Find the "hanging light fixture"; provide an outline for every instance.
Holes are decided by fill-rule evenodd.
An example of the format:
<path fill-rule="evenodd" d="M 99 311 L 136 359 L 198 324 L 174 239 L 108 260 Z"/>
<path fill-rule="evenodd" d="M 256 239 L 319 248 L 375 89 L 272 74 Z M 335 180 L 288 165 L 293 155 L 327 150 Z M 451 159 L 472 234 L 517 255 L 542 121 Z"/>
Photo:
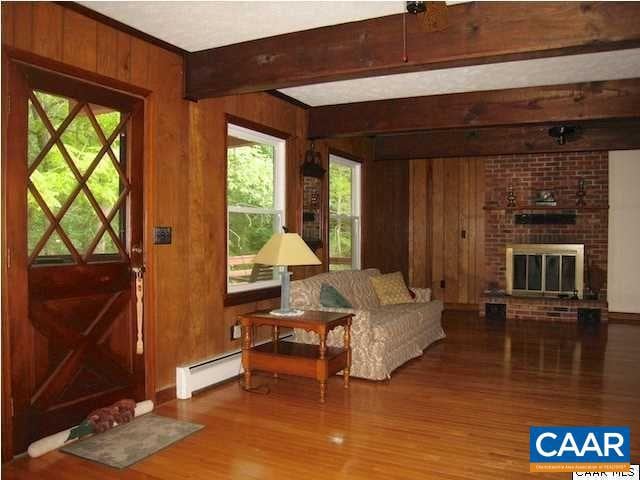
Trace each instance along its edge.
<path fill-rule="evenodd" d="M 550 128 L 548 131 L 549 136 L 555 139 L 558 145 L 563 145 L 567 143 L 575 140 L 579 137 L 580 129 L 579 127 L 571 125 L 560 125 Z"/>

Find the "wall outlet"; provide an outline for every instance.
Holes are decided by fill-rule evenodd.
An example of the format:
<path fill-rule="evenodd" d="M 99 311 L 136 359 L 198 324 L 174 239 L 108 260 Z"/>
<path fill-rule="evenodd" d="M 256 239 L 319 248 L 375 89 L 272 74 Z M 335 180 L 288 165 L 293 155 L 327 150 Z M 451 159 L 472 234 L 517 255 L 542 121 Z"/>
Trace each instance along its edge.
<path fill-rule="evenodd" d="M 241 325 L 237 324 L 230 326 L 230 339 L 233 340 L 237 340 L 241 338 L 242 336 L 242 329 Z"/>

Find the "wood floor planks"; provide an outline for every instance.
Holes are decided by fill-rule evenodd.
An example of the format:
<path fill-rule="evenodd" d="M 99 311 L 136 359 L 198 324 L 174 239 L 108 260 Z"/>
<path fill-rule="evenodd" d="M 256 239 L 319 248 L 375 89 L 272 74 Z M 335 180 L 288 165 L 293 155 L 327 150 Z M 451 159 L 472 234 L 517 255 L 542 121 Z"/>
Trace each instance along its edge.
<path fill-rule="evenodd" d="M 354 479 L 521 479 L 528 475 L 528 429 L 530 425 L 628 425 L 631 429 L 632 463 L 640 461 L 640 377 L 636 371 L 640 360 L 640 326 L 611 324 L 596 331 L 582 331 L 571 325 L 545 322 L 492 325 L 470 313 L 448 313 L 444 323 L 448 338 L 428 349 L 424 356 L 396 370 L 390 382 L 352 381 L 350 391 L 343 390 L 340 377 L 331 379 L 325 406 L 318 404 L 316 382 L 287 376 L 277 381 L 269 376 L 256 376 L 256 384 L 269 384 L 270 394 L 244 393 L 235 381 L 199 394 L 189 401 L 173 401 L 159 407 L 156 413 L 205 424 L 207 428 L 124 471 L 116 471 L 56 452 L 35 460 L 19 459 L 2 469 L 5 479 L 142 479 L 161 480 L 177 478 L 204 479 L 232 478 L 243 479 L 335 478 Z M 536 474 L 536 478 L 559 478 L 557 474 Z"/>

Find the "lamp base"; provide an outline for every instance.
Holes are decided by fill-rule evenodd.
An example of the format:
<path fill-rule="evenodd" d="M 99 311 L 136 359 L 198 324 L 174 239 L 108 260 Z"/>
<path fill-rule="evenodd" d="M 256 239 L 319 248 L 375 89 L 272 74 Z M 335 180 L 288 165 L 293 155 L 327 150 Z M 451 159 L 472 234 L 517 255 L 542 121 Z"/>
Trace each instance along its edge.
<path fill-rule="evenodd" d="M 304 312 L 303 310 L 293 309 L 289 309 L 285 310 L 281 308 L 280 309 L 276 309 L 269 311 L 270 315 L 286 317 L 294 317 L 302 315 Z"/>

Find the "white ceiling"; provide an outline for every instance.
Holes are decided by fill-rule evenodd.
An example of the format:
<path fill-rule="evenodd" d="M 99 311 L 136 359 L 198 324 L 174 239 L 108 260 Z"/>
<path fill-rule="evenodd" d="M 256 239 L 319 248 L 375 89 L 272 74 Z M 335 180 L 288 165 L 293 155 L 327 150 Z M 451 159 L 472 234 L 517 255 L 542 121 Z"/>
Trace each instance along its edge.
<path fill-rule="evenodd" d="M 188 51 L 196 51 L 287 33 L 405 12 L 405 1 L 252 1 L 80 1 L 83 5 L 107 16 Z"/>
<path fill-rule="evenodd" d="M 591 81 L 610 80 L 640 77 L 640 48 L 606 52 L 463 67 L 375 77 L 288 88 L 279 91 L 311 106 L 315 106 L 407 97 L 442 94 L 560 84 Z"/>

